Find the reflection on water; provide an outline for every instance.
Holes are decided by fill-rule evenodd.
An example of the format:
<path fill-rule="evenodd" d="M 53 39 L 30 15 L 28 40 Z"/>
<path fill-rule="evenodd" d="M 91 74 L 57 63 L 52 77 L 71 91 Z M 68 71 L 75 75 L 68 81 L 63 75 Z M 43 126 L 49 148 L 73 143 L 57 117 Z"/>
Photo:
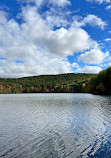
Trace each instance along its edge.
<path fill-rule="evenodd" d="M 71 115 L 70 121 L 71 119 L 71 129 L 75 140 L 79 146 L 81 152 L 80 153 L 81 156 L 85 157 L 111 157 L 110 147 L 111 143 L 110 144 L 111 138 L 111 128 L 110 124 L 111 118 L 111 109 L 110 105 L 111 97 L 96 96 L 90 95 L 91 98 L 88 101 L 87 95 L 83 100 L 79 100 L 80 99 L 79 97 L 77 102 L 76 101 L 76 106 L 74 106 L 72 111 L 73 117 Z"/>
<path fill-rule="evenodd" d="M 0 95 L 0 157 L 7 158 L 66 158 L 84 158 L 88 157 L 107 158 L 111 157 L 111 96 L 97 96 L 89 94 L 14 94 L 12 95 Z"/>

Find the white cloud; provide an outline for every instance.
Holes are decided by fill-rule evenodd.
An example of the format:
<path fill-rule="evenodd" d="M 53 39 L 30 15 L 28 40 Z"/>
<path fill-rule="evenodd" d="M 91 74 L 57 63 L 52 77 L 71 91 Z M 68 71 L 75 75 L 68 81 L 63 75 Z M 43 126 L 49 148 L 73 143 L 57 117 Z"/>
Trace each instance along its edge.
<path fill-rule="evenodd" d="M 104 41 L 108 42 L 111 41 L 111 38 L 106 38 Z"/>
<path fill-rule="evenodd" d="M 72 23 L 67 20 L 63 14 L 67 15 L 67 12 L 62 13 L 63 10 L 58 13 L 53 8 L 46 12 L 45 11 L 46 15 L 40 14 L 38 11 L 38 6 L 42 6 L 43 2 L 42 0 L 36 0 L 37 6 L 31 6 L 29 5 L 23 8 L 22 9 L 21 16 L 23 20 L 23 24 L 19 24 L 13 19 L 8 20 L 6 12 L 0 12 L 0 18 L 1 16 L 0 23 L 0 58 L 4 58 L 0 60 L 0 77 L 19 77 L 35 75 L 48 74 L 53 74 L 73 72 L 74 67 L 79 70 L 79 64 L 70 64 L 67 58 L 68 55 L 72 55 L 75 53 L 86 51 L 95 48 L 99 49 L 96 41 L 92 40 L 88 33 L 83 29 L 79 27 L 72 25 Z M 84 23 L 91 23 L 87 17 Z M 61 0 L 61 4 L 64 3 L 69 1 L 62 1 Z M 104 28 L 102 23 L 98 25 Z M 60 27 L 55 30 L 54 27 Z M 53 20 L 51 19 L 56 18 Z M 80 71 L 81 73 L 81 68 Z"/>
<path fill-rule="evenodd" d="M 103 30 L 104 30 L 104 29 L 107 24 L 107 23 L 100 18 L 94 15 L 90 14 L 88 15 L 83 19 L 81 20 L 80 18 L 80 21 L 75 20 L 73 26 L 80 27 L 86 26 L 88 24 L 91 26 L 95 26 L 93 27 L 97 26 Z"/>
<path fill-rule="evenodd" d="M 46 20 L 46 26 L 47 24 L 49 28 L 50 26 L 50 29 L 54 30 L 54 27 L 60 27 L 58 28 L 63 27 L 69 27 L 70 25 L 70 23 L 66 17 L 70 16 L 70 12 L 68 11 L 64 11 L 60 8 L 56 8 L 56 9 L 52 7 L 53 8 L 51 8 L 42 15 L 45 20 L 46 18 L 45 22 Z"/>
<path fill-rule="evenodd" d="M 83 21 L 85 22 L 83 23 L 86 23 L 87 25 L 87 23 L 92 26 L 97 26 L 101 28 L 101 29 L 105 29 L 103 28 L 107 25 L 106 22 L 102 21 L 102 19 L 97 17 L 98 16 L 92 15 L 87 15 L 89 16 L 85 17 Z"/>
<path fill-rule="evenodd" d="M 21 3 L 24 2 L 25 2 L 29 4 L 31 3 L 35 3 L 37 7 L 39 7 L 44 4 L 46 3 L 54 5 L 61 7 L 63 7 L 67 5 L 70 5 L 72 3 L 68 0 L 58 0 L 60 1 L 54 0 L 17 0 L 21 2 Z"/>
<path fill-rule="evenodd" d="M 106 7 L 106 10 L 110 10 L 111 9 L 111 5 L 110 5 Z"/>
<path fill-rule="evenodd" d="M 111 1 L 109 0 L 87 0 L 85 1 L 92 2 L 96 2 L 102 4 L 100 3 L 106 2 L 104 3 L 109 3 Z"/>
<path fill-rule="evenodd" d="M 93 74 L 97 74 L 101 71 L 102 71 L 101 67 L 97 66 L 87 66 L 87 65 L 83 67 L 81 67 L 78 63 L 74 62 L 73 64 L 72 62 L 72 66 L 74 70 L 74 72 L 79 73 L 86 73 Z"/>
<path fill-rule="evenodd" d="M 8 16 L 6 12 L 0 10 L 0 24 L 5 24 L 7 22 L 6 17 Z"/>
<path fill-rule="evenodd" d="M 107 64 L 109 65 L 107 66 L 110 66 L 111 68 L 111 62 Z"/>
<path fill-rule="evenodd" d="M 52 53 L 60 55 L 72 55 L 73 53 L 82 52 L 84 50 L 90 49 L 95 43 L 94 41 L 90 39 L 89 34 L 88 36 L 87 32 L 82 29 L 71 29 L 73 28 L 68 29 L 68 30 L 64 28 L 60 28 L 59 30 L 47 32 L 49 33 L 45 36 L 47 37 L 43 37 L 42 42 L 42 43 L 50 53 Z"/>
<path fill-rule="evenodd" d="M 49 0 L 49 3 L 62 7 L 68 5 L 72 4 L 71 3 L 69 0 L 58 0 L 60 1 L 54 0 Z"/>
<path fill-rule="evenodd" d="M 87 64 L 99 64 L 103 62 L 105 58 L 109 56 L 109 53 L 108 52 L 104 53 L 100 50 L 94 49 L 89 50 L 91 51 L 85 52 L 83 55 L 82 53 L 78 59 L 79 62 L 83 62 Z"/>
<path fill-rule="evenodd" d="M 101 71 L 103 70 L 99 67 L 97 66 L 86 66 L 82 68 L 79 68 L 77 71 L 81 73 L 86 73 L 97 74 Z"/>
<path fill-rule="evenodd" d="M 45 3 L 45 0 L 17 0 L 18 2 L 23 3 L 26 2 L 27 4 L 34 3 L 36 5 L 36 7 L 38 7 L 38 8 L 42 6 L 42 4 L 44 4 Z M 46 1 L 48 1 L 46 0 Z"/>
<path fill-rule="evenodd" d="M 47 51 L 53 54 L 60 55 L 70 55 L 74 53 L 89 49 L 93 47 L 98 44 L 96 42 L 92 40 L 86 31 L 80 28 L 77 28 L 69 27 L 69 29 L 64 29 L 66 28 L 62 27 L 61 28 L 56 30 L 52 30 L 50 27 L 50 23 L 48 26 L 47 23 L 47 19 L 48 18 L 44 19 L 36 12 L 36 8 L 32 7 L 29 9 L 24 11 L 23 13 L 26 23 L 23 24 L 22 27 L 25 33 L 26 33 L 27 39 L 30 39 L 35 45 L 45 49 Z M 81 44 L 81 48 L 80 46 Z"/>
<path fill-rule="evenodd" d="M 5 58 L 4 60 L 0 60 L 0 76 L 3 77 L 20 77 L 33 75 L 48 74 L 52 74 L 63 73 L 72 72 L 72 68 L 70 63 L 68 61 L 65 54 L 64 55 L 63 49 L 61 54 L 56 54 L 56 52 L 51 52 L 52 47 L 54 47 L 54 43 L 52 41 L 52 46 L 50 46 L 51 42 L 51 38 L 52 33 L 50 32 L 53 32 L 55 40 L 56 40 L 61 37 L 62 33 L 61 31 L 57 36 L 55 32 L 51 30 L 50 31 L 50 27 L 46 25 L 46 21 L 37 12 L 35 7 L 30 7 L 28 8 L 24 8 L 22 15 L 23 15 L 24 19 L 25 22 L 23 24 L 19 25 L 16 21 L 12 19 L 8 21 L 4 13 L 0 14 L 3 16 L 3 20 L 0 24 L 0 57 Z M 16 61 L 21 61 L 24 63 L 16 63 Z M 49 40 L 49 43 L 46 43 L 46 40 Z M 60 39 L 58 39 L 59 41 L 60 43 Z M 62 56 L 60 55 L 63 54 Z"/>
<path fill-rule="evenodd" d="M 79 64 L 75 62 L 73 64 L 72 62 L 72 67 L 78 69 L 79 68 Z"/>

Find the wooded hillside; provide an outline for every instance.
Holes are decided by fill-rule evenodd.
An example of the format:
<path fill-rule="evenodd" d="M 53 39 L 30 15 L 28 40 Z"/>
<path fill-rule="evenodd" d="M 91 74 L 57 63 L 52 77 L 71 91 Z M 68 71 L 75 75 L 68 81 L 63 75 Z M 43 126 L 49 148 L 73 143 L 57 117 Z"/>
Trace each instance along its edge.
<path fill-rule="evenodd" d="M 9 78 L 9 79 L 4 78 L 0 78 L 0 93 L 29 93 L 46 92 L 80 92 L 84 92 L 86 87 L 88 83 L 91 78 L 92 77 L 96 75 L 90 74 L 79 74 L 69 73 L 69 74 L 51 75 L 46 75 L 38 76 L 28 77 L 13 79 Z"/>

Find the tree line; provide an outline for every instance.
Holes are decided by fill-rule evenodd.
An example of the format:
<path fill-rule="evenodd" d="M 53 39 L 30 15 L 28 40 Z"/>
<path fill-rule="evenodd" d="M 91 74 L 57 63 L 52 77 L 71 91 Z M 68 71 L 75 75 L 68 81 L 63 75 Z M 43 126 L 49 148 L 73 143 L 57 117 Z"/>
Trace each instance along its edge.
<path fill-rule="evenodd" d="M 86 88 L 89 81 L 94 75 L 92 74 L 80 74 L 68 73 L 70 74 L 53 75 L 49 75 L 35 76 L 31 77 L 17 78 L 16 79 L 12 78 L 0 78 L 0 93 L 78 93 L 85 92 L 85 88 Z"/>
<path fill-rule="evenodd" d="M 54 75 L 48 75 L 36 76 L 20 78 L 0 78 L 0 93 L 42 93 L 87 93 L 100 94 L 104 94 L 111 95 L 111 67 L 107 69 L 102 71 L 97 75 L 93 74 L 81 74 L 83 73 L 78 74 L 70 73 L 66 74 Z"/>

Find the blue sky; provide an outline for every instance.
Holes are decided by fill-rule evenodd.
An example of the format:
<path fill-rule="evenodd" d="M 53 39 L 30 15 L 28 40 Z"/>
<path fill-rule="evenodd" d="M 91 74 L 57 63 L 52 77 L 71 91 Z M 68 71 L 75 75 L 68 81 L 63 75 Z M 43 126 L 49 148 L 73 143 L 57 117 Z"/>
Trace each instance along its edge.
<path fill-rule="evenodd" d="M 40 75 L 47 74 L 75 73 L 98 73 L 102 70 L 107 68 L 111 66 L 111 57 L 110 53 L 111 49 L 111 3 L 107 0 L 45 0 L 0 0 L 0 77 L 19 77 Z"/>

